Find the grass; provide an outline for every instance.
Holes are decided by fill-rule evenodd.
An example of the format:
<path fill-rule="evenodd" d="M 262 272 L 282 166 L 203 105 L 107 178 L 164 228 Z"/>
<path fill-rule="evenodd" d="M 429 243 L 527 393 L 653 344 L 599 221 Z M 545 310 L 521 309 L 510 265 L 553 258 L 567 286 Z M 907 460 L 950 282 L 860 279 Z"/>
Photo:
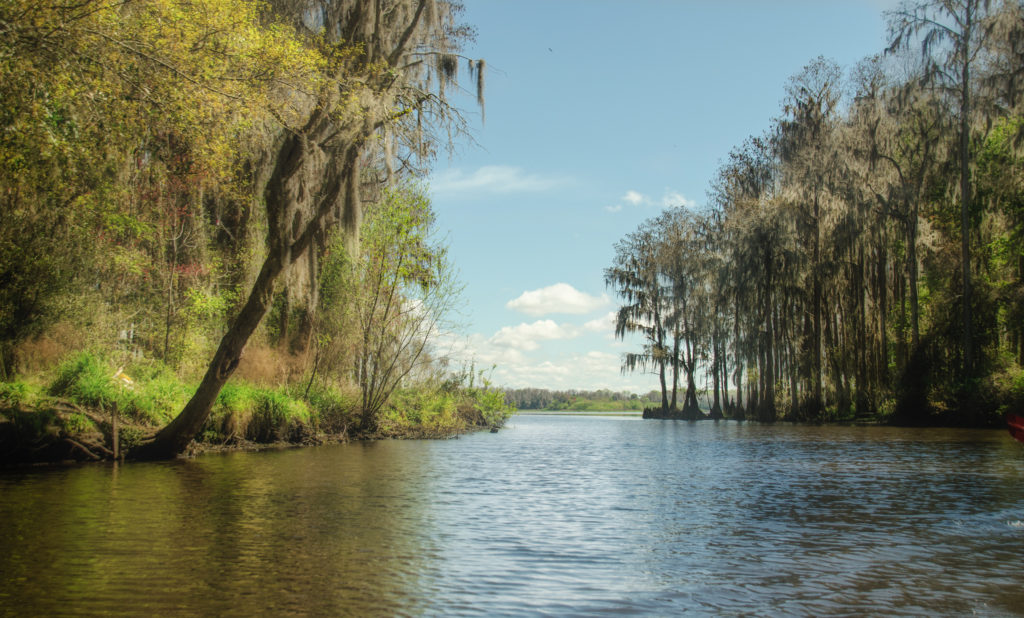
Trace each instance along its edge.
<path fill-rule="evenodd" d="M 125 374 L 131 375 L 134 383 L 130 386 L 117 382 L 114 377 L 118 369 L 97 353 L 82 351 L 69 358 L 57 367 L 55 376 L 47 390 L 49 395 L 66 398 L 81 406 L 98 409 L 105 412 L 115 408 L 128 419 L 147 425 L 160 426 L 169 422 L 190 396 L 192 389 L 180 381 L 175 374 L 161 364 L 148 361 L 137 363 L 124 369 Z"/>
<path fill-rule="evenodd" d="M 122 366 L 103 353 L 80 350 L 53 368 L 33 375 L 29 379 L 0 383 L 0 422 L 10 422 L 21 444 L 33 444 L 48 435 L 57 440 L 87 438 L 98 448 L 110 440 L 110 414 L 116 411 L 121 421 L 120 438 L 122 448 L 130 448 L 175 418 L 194 391 L 196 385 L 184 381 L 160 361 L 140 360 Z M 232 379 L 222 388 L 196 441 L 212 445 L 285 442 L 292 443 L 318 442 L 336 436 L 361 435 L 360 393 L 355 389 L 322 384 L 267 387 Z M 380 415 L 377 431 L 365 437 L 438 438 L 453 436 L 472 427 L 499 427 L 513 413 L 505 403 L 504 392 L 487 387 L 436 384 L 397 391 Z M 121 371 L 132 378 L 129 385 L 117 378 Z"/>
<path fill-rule="evenodd" d="M 392 437 L 410 438 L 431 437 L 447 437 L 465 431 L 467 424 L 466 420 L 461 416 L 454 396 L 441 390 L 442 389 L 402 389 L 394 393 L 388 406 L 383 410 L 380 426 L 382 434 Z"/>

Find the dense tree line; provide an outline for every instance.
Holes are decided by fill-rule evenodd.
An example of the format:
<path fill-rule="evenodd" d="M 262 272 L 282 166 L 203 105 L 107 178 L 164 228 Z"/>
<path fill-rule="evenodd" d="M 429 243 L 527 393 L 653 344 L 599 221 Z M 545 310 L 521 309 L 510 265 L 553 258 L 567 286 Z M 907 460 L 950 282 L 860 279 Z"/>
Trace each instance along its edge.
<path fill-rule="evenodd" d="M 24 346 L 56 324 L 71 325 L 76 340 L 109 343 L 121 333 L 122 344 L 200 379 L 199 387 L 180 415 L 136 454 L 162 457 L 180 452 L 203 425 L 221 388 L 239 366 L 243 349 L 253 335 L 300 360 L 280 361 L 302 375 L 323 373 L 323 341 L 339 341 L 337 306 L 325 307 L 321 277 L 330 250 L 350 255 L 348 296 L 332 290 L 334 304 L 348 305 L 364 324 L 354 346 L 360 362 L 345 376 L 369 392 L 363 406 L 371 412 L 408 372 L 410 346 L 422 353 L 422 336 L 436 325 L 438 305 L 418 292 L 449 284 L 440 245 L 425 241 L 432 217 L 418 190 L 400 189 L 425 171 L 435 153 L 464 131 L 465 119 L 446 97 L 467 67 L 482 103 L 484 63 L 457 55 L 474 31 L 459 21 L 460 4 L 441 0 L 166 0 L 61 2 L 13 0 L 0 5 L 0 200 L 0 379 L 16 376 Z M 389 224 L 409 242 L 396 254 L 377 232 L 389 216 L 416 220 Z M 360 307 L 383 294 L 392 313 L 381 316 Z M 364 250 L 359 241 L 366 209 L 371 239 Z M 385 349 L 403 360 L 384 359 Z"/>
<path fill-rule="evenodd" d="M 645 404 L 659 402 L 660 393 L 654 392 L 640 395 L 626 391 L 612 391 L 608 389 L 602 389 L 591 391 L 571 389 L 567 390 L 552 390 L 536 388 L 505 389 L 506 401 L 517 409 L 522 410 L 541 410 L 564 409 L 579 401 L 596 402 L 612 402 L 625 404 L 632 401 L 639 401 Z"/>
<path fill-rule="evenodd" d="M 662 398 L 653 415 L 699 419 L 695 383 L 704 375 L 712 386 L 711 414 L 766 420 L 888 419 L 897 422 L 989 423 L 1024 397 L 1024 108 L 1024 10 L 1018 1 L 938 0 L 905 4 L 888 15 L 891 46 L 845 73 L 833 62 L 818 57 L 788 82 L 781 113 L 763 135 L 750 138 L 728 155 L 709 190 L 709 205 L 702 213 L 673 208 L 646 222 L 619 242 L 605 281 L 623 300 L 617 315 L 616 335 L 640 334 L 643 348 L 624 357 L 623 370 L 649 370 L 659 377 Z"/>

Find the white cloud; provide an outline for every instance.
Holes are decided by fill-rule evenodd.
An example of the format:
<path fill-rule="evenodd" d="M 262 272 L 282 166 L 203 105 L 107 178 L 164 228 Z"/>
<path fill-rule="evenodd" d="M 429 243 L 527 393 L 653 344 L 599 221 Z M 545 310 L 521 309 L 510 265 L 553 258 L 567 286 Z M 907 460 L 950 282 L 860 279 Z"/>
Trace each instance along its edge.
<path fill-rule="evenodd" d="M 495 384 L 511 388 L 529 387 L 555 389 L 575 389 L 593 390 L 608 388 L 615 391 L 628 390 L 639 393 L 646 393 L 656 386 L 651 376 L 645 372 L 622 375 L 620 350 L 635 349 L 635 344 L 624 347 L 609 342 L 607 348 L 566 351 L 548 356 L 546 350 L 537 352 L 529 342 L 579 335 L 578 341 L 586 346 L 586 330 L 582 327 L 570 325 L 557 325 L 545 319 L 535 323 L 503 328 L 489 338 L 477 333 L 466 336 L 445 335 L 441 353 L 447 352 L 452 361 L 453 369 L 474 362 L 477 369 L 489 369 L 492 365 L 496 368 L 489 377 Z M 524 346 L 532 349 L 524 351 Z"/>
<path fill-rule="evenodd" d="M 622 199 L 626 202 L 634 206 L 638 206 L 648 201 L 648 198 L 644 195 L 638 192 L 633 190 L 628 190 Z"/>
<path fill-rule="evenodd" d="M 629 190 L 620 198 L 621 202 L 612 206 L 606 206 L 605 211 L 614 213 L 623 209 L 622 201 L 634 207 L 649 206 L 655 206 L 663 208 L 680 207 L 691 208 L 696 208 L 697 204 L 696 201 L 685 197 L 682 193 L 670 188 L 666 188 L 663 193 L 660 199 L 654 199 L 647 195 L 635 190 Z"/>
<path fill-rule="evenodd" d="M 620 369 L 621 363 L 619 355 L 598 351 L 588 352 L 541 362 L 525 363 L 500 362 L 495 372 L 495 382 L 513 388 L 531 387 L 553 389 L 565 389 L 574 388 L 588 390 L 607 388 L 617 391 L 627 389 L 637 392 L 645 392 L 649 389 L 643 375 L 622 377 Z"/>
<path fill-rule="evenodd" d="M 441 194 L 466 193 L 470 192 L 483 193 L 513 193 L 546 191 L 567 183 L 567 178 L 526 173 L 523 169 L 512 166 L 483 166 L 470 174 L 458 169 L 450 169 L 433 178 L 430 185 L 432 193 Z"/>
<path fill-rule="evenodd" d="M 563 283 L 556 284 L 535 290 L 525 292 L 517 298 L 508 302 L 505 307 L 533 316 L 539 316 L 552 313 L 583 314 L 602 308 L 610 302 L 607 296 L 603 294 L 599 297 L 592 296 L 577 290 L 571 285 Z"/>
<path fill-rule="evenodd" d="M 617 315 L 617 311 L 611 311 L 604 315 L 589 321 L 584 324 L 583 328 L 590 332 L 600 333 L 609 335 L 613 335 Z"/>
<path fill-rule="evenodd" d="M 581 333 L 577 327 L 566 324 L 560 325 L 551 320 L 539 320 L 531 324 L 522 323 L 517 326 L 507 326 L 502 328 L 490 338 L 487 342 L 500 347 L 528 351 L 539 349 L 539 341 L 570 339 L 577 336 Z"/>
<path fill-rule="evenodd" d="M 690 209 L 696 208 L 697 204 L 695 200 L 689 199 L 680 193 L 669 189 L 666 189 L 661 201 L 661 205 L 666 208 L 675 207 L 682 207 Z"/>

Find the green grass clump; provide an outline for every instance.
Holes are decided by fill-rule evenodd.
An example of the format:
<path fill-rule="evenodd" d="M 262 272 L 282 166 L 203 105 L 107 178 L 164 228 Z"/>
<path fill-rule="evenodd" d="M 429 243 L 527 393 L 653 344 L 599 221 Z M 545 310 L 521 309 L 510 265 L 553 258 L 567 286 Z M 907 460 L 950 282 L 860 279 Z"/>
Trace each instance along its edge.
<path fill-rule="evenodd" d="M 170 422 L 180 411 L 194 392 L 194 388 L 185 384 L 170 370 L 164 368 L 147 378 L 132 376 L 135 380 L 134 388 L 123 393 L 126 405 L 125 412 L 140 420 L 160 425 Z"/>
<path fill-rule="evenodd" d="M 243 440 L 264 443 L 284 441 L 299 442 L 317 433 L 319 416 L 307 403 L 293 396 L 285 389 L 258 388 L 245 383 L 228 382 L 220 392 L 201 435 L 202 440 L 209 443 L 220 443 Z"/>
<path fill-rule="evenodd" d="M 381 418 L 380 429 L 383 434 L 394 437 L 411 438 L 446 437 L 465 431 L 466 423 L 459 413 L 455 395 L 442 389 L 431 389 L 417 388 L 399 390 L 394 393 Z"/>
<path fill-rule="evenodd" d="M 321 431 L 332 434 L 346 433 L 349 427 L 357 423 L 360 403 L 360 397 L 358 392 L 325 385 L 311 387 L 308 392 L 304 394 L 306 403 L 311 407 L 319 421 Z"/>
<path fill-rule="evenodd" d="M 0 383 L 0 407 L 11 408 L 17 408 L 31 398 L 34 393 L 30 385 L 23 381 L 18 380 L 13 382 L 6 382 Z"/>
<path fill-rule="evenodd" d="M 80 413 L 75 413 L 70 415 L 64 423 L 64 428 L 67 433 L 73 435 L 78 434 L 82 434 L 94 431 L 98 429 L 95 423 L 85 415 Z"/>
<path fill-rule="evenodd" d="M 133 379 L 133 385 L 127 386 L 115 380 L 116 369 L 93 352 L 83 351 L 73 356 L 58 366 L 55 377 L 48 389 L 49 395 L 65 397 L 82 406 L 107 410 L 115 407 L 121 414 L 140 422 L 152 425 L 163 425 L 170 421 L 184 406 L 192 392 L 192 388 L 186 385 L 171 371 L 159 362 L 141 361 L 124 370 Z"/>
<path fill-rule="evenodd" d="M 201 435 L 202 441 L 210 443 L 221 443 L 245 438 L 250 420 L 254 409 L 257 395 L 257 389 L 245 383 L 229 382 L 224 385 L 211 409 L 211 413 L 205 425 Z"/>
<path fill-rule="evenodd" d="M 87 351 L 82 351 L 62 363 L 58 366 L 55 378 L 48 389 L 49 394 L 60 397 L 67 397 L 79 405 L 102 408 L 108 408 L 116 405 L 123 406 L 125 400 L 122 387 L 115 383 L 112 378 L 114 371 L 103 364 L 97 355 Z"/>
<path fill-rule="evenodd" d="M 305 434 L 315 430 L 314 419 L 308 406 L 303 402 L 288 395 L 286 391 L 277 389 L 261 389 L 257 392 L 256 403 L 247 432 L 249 439 L 258 442 L 274 442 L 283 440 L 300 441 Z"/>

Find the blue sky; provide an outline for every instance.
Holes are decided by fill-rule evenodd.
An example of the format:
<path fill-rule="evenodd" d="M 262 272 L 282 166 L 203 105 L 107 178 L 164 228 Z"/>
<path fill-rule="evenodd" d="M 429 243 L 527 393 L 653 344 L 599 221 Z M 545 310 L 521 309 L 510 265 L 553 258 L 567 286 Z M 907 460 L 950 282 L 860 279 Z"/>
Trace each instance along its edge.
<path fill-rule="evenodd" d="M 459 358 L 476 358 L 478 367 L 497 365 L 491 380 L 502 386 L 650 391 L 658 386 L 654 375 L 619 373 L 622 352 L 638 348 L 638 341 L 614 341 L 609 316 L 618 306 L 603 281 L 603 269 L 611 264 L 615 242 L 665 207 L 700 208 L 720 162 L 748 136 L 762 133 L 779 113 L 787 80 L 818 55 L 833 59 L 846 69 L 885 47 L 885 10 L 895 8 L 897 0 L 676 0 L 466 0 L 465 21 L 477 28 L 478 38 L 465 55 L 486 60 L 486 123 L 482 123 L 472 97 L 463 100 L 476 143 L 460 142 L 453 157 L 441 157 L 429 182 L 438 222 L 464 283 L 464 334 L 454 350 Z"/>

